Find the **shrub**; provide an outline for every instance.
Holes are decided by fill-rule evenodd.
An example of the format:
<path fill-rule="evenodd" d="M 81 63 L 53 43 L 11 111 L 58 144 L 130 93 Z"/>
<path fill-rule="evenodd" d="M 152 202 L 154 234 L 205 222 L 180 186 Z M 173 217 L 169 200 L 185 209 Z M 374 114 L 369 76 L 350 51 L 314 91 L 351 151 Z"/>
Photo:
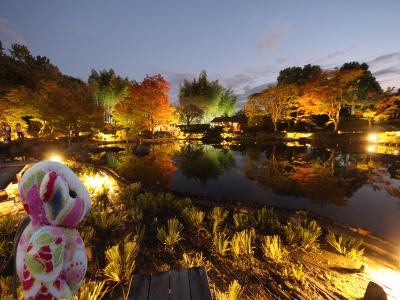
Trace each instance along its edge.
<path fill-rule="evenodd" d="M 287 252 L 282 245 L 280 237 L 277 235 L 273 235 L 275 236 L 264 236 L 263 240 L 262 241 L 262 248 L 264 256 L 276 262 L 283 262 L 286 258 L 288 253 Z"/>
<path fill-rule="evenodd" d="M 120 200 L 125 207 L 125 208 L 129 209 L 137 206 L 137 202 L 136 199 L 138 194 L 141 189 L 141 184 L 139 183 L 132 183 L 123 189 L 119 197 Z"/>
<path fill-rule="evenodd" d="M 235 213 L 233 216 L 233 220 L 236 230 L 241 230 L 245 229 L 250 226 L 250 218 L 248 214 L 246 213 Z"/>
<path fill-rule="evenodd" d="M 307 249 L 315 245 L 318 239 L 321 234 L 321 227 L 317 224 L 315 220 L 308 222 L 307 220 L 303 220 L 305 221 L 294 224 L 288 222 L 287 226 L 283 226 L 284 231 L 285 235 L 286 241 L 290 246 L 298 246 L 304 249 Z"/>
<path fill-rule="evenodd" d="M 249 230 L 245 230 L 235 233 L 231 240 L 230 244 L 230 248 L 233 254 L 236 259 L 239 259 L 244 256 L 250 260 L 251 260 L 252 257 L 254 253 L 253 240 L 255 236 L 255 230 L 253 229 L 247 229 Z"/>
<path fill-rule="evenodd" d="M 258 210 L 257 210 L 254 216 L 253 222 L 255 227 L 261 230 L 271 229 L 274 230 L 280 227 L 280 223 L 277 217 L 273 211 L 273 208 L 268 208 L 264 207 Z"/>
<path fill-rule="evenodd" d="M 304 284 L 305 282 L 306 274 L 303 269 L 303 265 L 299 264 L 301 265 L 292 265 L 291 268 L 291 277 L 296 281 L 299 283 Z"/>
<path fill-rule="evenodd" d="M 128 216 L 129 220 L 130 220 L 134 223 L 139 223 L 143 218 L 143 211 L 141 208 L 137 207 L 133 207 L 126 211 L 126 215 Z"/>
<path fill-rule="evenodd" d="M 73 300 L 100 300 L 104 297 L 107 292 L 107 288 L 105 288 L 105 281 L 96 281 L 88 280 L 90 281 L 85 281 L 81 286 L 77 294 L 73 296 Z"/>
<path fill-rule="evenodd" d="M 131 278 L 136 264 L 135 260 L 139 252 L 139 243 L 135 240 L 124 243 L 123 247 L 120 247 L 120 245 L 115 245 L 109 248 L 105 251 L 105 255 L 107 262 L 104 272 L 105 277 L 109 280 L 115 282 L 119 284 L 127 283 Z"/>
<path fill-rule="evenodd" d="M 12 235 L 15 231 L 17 227 L 19 220 L 19 218 L 12 216 L 10 217 L 3 217 L 0 221 L 0 235 L 3 236 Z"/>
<path fill-rule="evenodd" d="M 329 230 L 328 236 L 327 234 L 326 240 L 337 252 L 345 256 L 355 257 L 359 257 L 363 255 L 363 249 L 360 249 L 361 245 L 363 244 L 363 240 L 339 234 L 336 236 L 334 232 L 330 231 Z"/>
<path fill-rule="evenodd" d="M 229 285 L 227 292 L 223 292 L 216 290 L 214 294 L 215 294 L 215 299 L 218 300 L 240 300 L 243 293 L 243 289 L 236 279 Z"/>
<path fill-rule="evenodd" d="M 93 239 L 95 235 L 95 229 L 92 227 L 86 226 L 81 229 L 83 230 L 80 230 L 80 234 L 85 245 L 88 246 L 92 244 Z"/>
<path fill-rule="evenodd" d="M 182 213 L 187 223 L 191 225 L 191 226 L 195 228 L 199 228 L 203 221 L 205 214 L 204 212 L 194 207 L 189 207 L 191 208 L 187 208 L 183 209 Z"/>
<path fill-rule="evenodd" d="M 190 252 L 188 253 L 183 253 L 182 258 L 181 265 L 186 268 L 190 268 L 195 267 L 204 266 L 208 267 L 208 264 L 202 252 Z"/>
<path fill-rule="evenodd" d="M 172 251 L 175 245 L 176 244 L 182 239 L 181 234 L 183 229 L 183 225 L 176 218 L 172 218 L 167 221 L 167 230 L 163 225 L 161 228 L 157 228 L 157 239 L 165 245 L 165 247 Z"/>
<path fill-rule="evenodd" d="M 98 208 L 92 209 L 91 216 L 98 227 L 99 227 L 103 230 L 110 230 L 118 228 L 118 226 L 121 222 L 122 217 L 114 213 L 108 213 Z"/>
<path fill-rule="evenodd" d="M 213 232 L 215 232 L 217 231 L 219 226 L 223 223 L 228 216 L 229 212 L 226 210 L 220 207 L 215 207 L 210 211 L 210 215 L 209 215 L 211 222 L 212 220 L 213 228 Z"/>
<path fill-rule="evenodd" d="M 214 232 L 213 242 L 214 248 L 217 253 L 218 254 L 224 257 L 229 250 L 229 240 L 225 232 L 225 229 L 224 231 L 218 232 Z"/>
<path fill-rule="evenodd" d="M 184 209 L 192 206 L 192 200 L 190 198 L 186 197 L 187 198 L 179 199 L 175 199 L 174 203 L 173 201 L 173 206 L 176 210 L 181 211 Z"/>

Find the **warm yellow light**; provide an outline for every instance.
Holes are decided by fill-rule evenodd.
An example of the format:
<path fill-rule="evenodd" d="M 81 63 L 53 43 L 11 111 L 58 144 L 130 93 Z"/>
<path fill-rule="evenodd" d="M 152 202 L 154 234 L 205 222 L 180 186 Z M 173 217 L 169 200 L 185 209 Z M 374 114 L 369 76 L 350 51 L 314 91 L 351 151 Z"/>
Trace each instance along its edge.
<path fill-rule="evenodd" d="M 85 186 L 89 192 L 89 193 L 94 194 L 101 194 L 107 191 L 113 192 L 114 188 L 114 183 L 113 179 L 109 178 L 110 177 L 101 171 L 95 175 L 90 175 L 84 174 L 82 177 L 82 181 Z"/>
<path fill-rule="evenodd" d="M 396 299 L 400 300 L 400 273 L 392 269 L 384 268 L 386 269 L 377 269 L 368 269 L 367 273 L 368 272 L 370 276 L 371 281 L 376 283 L 383 287 L 388 296 L 388 299 Z"/>
<path fill-rule="evenodd" d="M 376 147 L 374 145 L 370 145 L 367 147 L 367 151 L 370 152 L 375 152 L 376 151 Z"/>
<path fill-rule="evenodd" d="M 339 134 L 343 133 L 339 130 L 338 133 Z"/>
<path fill-rule="evenodd" d="M 295 132 L 287 132 L 286 134 L 287 138 L 292 139 L 297 139 L 295 140 L 302 138 L 309 138 L 314 134 L 312 133 Z"/>
<path fill-rule="evenodd" d="M 61 156 L 57 154 L 52 154 L 48 159 L 52 161 L 63 163 L 63 160 Z"/>
<path fill-rule="evenodd" d="M 377 140 L 377 135 L 375 134 L 369 134 L 368 136 L 368 140 L 371 142 L 376 142 Z"/>

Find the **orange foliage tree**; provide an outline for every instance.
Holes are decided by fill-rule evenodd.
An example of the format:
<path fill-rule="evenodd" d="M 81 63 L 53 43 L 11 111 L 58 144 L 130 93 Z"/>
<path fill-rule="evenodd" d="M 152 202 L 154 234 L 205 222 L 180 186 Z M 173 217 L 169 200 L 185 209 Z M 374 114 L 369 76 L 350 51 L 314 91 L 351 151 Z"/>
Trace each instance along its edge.
<path fill-rule="evenodd" d="M 306 84 L 304 88 L 304 92 L 302 96 L 299 100 L 299 109 L 304 116 L 316 115 L 321 114 L 326 114 L 329 118 L 328 123 L 333 123 L 335 132 L 339 130 L 340 112 L 344 105 L 353 104 L 357 101 L 356 94 L 355 96 L 357 79 L 362 75 L 363 70 L 353 69 L 351 70 L 331 70 L 322 72 L 320 76 Z"/>
<path fill-rule="evenodd" d="M 129 95 L 115 106 L 114 116 L 118 123 L 129 130 L 135 132 L 142 130 L 148 130 L 153 131 L 158 126 L 167 124 L 172 120 L 174 110 L 169 101 L 168 92 L 170 89 L 169 84 L 160 74 L 153 76 L 146 76 L 142 82 L 132 84 L 129 89 Z"/>

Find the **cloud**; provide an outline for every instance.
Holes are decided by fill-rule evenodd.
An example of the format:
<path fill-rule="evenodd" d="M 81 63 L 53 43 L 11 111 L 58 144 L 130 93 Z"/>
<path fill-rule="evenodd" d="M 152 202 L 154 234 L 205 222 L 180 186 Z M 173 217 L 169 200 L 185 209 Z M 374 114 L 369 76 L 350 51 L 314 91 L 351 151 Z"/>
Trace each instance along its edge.
<path fill-rule="evenodd" d="M 275 20 L 270 22 L 267 29 L 259 41 L 257 45 L 257 50 L 261 51 L 265 51 L 273 49 L 279 46 L 282 42 L 287 36 L 290 30 L 290 23 L 280 20 Z"/>
<path fill-rule="evenodd" d="M 400 87 L 400 52 L 395 52 L 393 53 L 385 54 L 377 57 L 374 59 L 368 62 L 369 65 L 373 74 L 377 79 L 380 83 L 384 89 L 392 86 L 396 87 Z"/>
<path fill-rule="evenodd" d="M 348 48 L 335 51 L 323 57 L 317 59 L 312 62 L 315 64 L 320 64 L 328 62 L 330 62 L 335 59 L 339 58 L 345 55 L 350 52 L 356 48 L 357 48 L 357 45 L 354 45 L 354 44 L 349 47 Z"/>
<path fill-rule="evenodd" d="M 27 43 L 20 33 L 14 29 L 13 28 L 12 24 L 6 19 L 0 17 L 0 40 L 7 40 L 11 43 L 15 42 L 21 44 L 27 44 Z"/>

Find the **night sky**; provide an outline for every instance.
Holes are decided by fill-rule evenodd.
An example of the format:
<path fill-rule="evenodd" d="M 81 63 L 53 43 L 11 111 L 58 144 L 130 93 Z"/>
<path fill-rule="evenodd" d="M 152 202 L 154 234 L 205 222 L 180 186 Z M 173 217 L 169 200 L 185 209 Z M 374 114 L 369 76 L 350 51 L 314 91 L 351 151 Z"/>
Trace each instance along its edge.
<path fill-rule="evenodd" d="M 286 67 L 311 63 L 320 65 L 324 68 L 330 68 L 349 61 L 367 62 L 383 87 L 393 86 L 400 87 L 400 45 L 399 24 L 400 0 L 388 1 L 357 0 L 349 1 L 265 1 L 225 0 L 177 1 L 173 0 L 145 1 L 118 1 L 82 0 L 78 1 L 42 0 L 32 1 L 10 0 L 0 0 L 0 38 L 7 49 L 14 42 L 26 44 L 34 55 L 45 55 L 65 73 L 87 80 L 91 69 L 113 68 L 118 74 L 139 81 L 147 74 L 161 73 L 172 83 L 171 101 L 176 102 L 177 91 L 184 78 L 192 78 L 205 68 L 211 79 L 219 78 L 224 85 L 231 88 L 240 96 L 241 103 L 248 94 L 257 91 L 276 80 L 279 70 Z"/>

